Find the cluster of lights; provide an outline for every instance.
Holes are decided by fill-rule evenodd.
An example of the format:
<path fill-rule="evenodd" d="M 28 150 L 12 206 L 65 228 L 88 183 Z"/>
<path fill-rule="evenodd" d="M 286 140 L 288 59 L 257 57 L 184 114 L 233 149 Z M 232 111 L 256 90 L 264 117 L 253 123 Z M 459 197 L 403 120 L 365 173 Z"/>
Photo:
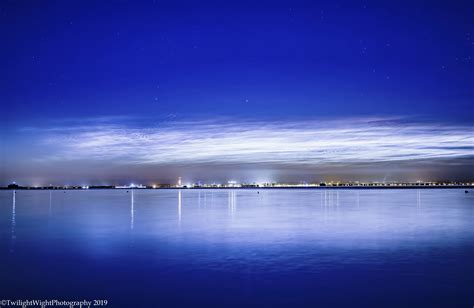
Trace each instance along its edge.
<path fill-rule="evenodd" d="M 147 185 L 131 183 L 127 185 L 121 185 L 115 186 L 111 185 L 99 186 L 86 185 L 80 186 L 72 186 L 68 185 L 60 186 L 54 186 L 52 185 L 43 187 L 39 186 L 26 187 L 18 185 L 14 182 L 5 188 L 18 189 L 88 189 L 103 188 L 126 189 L 151 189 L 174 188 L 279 188 L 292 187 L 296 188 L 313 187 L 417 187 L 421 186 L 438 187 L 458 187 L 456 186 L 470 187 L 474 187 L 474 182 L 451 182 L 423 181 L 419 180 L 415 182 L 362 182 L 358 181 L 352 182 L 345 182 L 335 181 L 316 183 L 308 183 L 304 182 L 298 183 L 279 183 L 275 182 L 247 183 L 242 183 L 232 180 L 225 183 L 190 183 L 182 184 L 180 179 L 175 185 L 169 184 L 159 184 Z"/>

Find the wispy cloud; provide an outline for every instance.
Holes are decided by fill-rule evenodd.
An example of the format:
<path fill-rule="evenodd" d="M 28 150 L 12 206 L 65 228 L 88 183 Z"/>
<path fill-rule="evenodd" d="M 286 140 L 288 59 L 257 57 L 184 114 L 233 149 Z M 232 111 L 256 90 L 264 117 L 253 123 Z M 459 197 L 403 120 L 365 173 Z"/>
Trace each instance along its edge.
<path fill-rule="evenodd" d="M 314 164 L 398 161 L 468 157 L 473 155 L 474 144 L 473 129 L 468 126 L 441 125 L 421 123 L 410 123 L 389 119 L 365 119 L 282 122 L 221 119 L 200 121 L 163 121 L 143 127 L 133 125 L 98 122 L 94 124 L 60 127 L 42 129 L 41 142 L 52 146 L 54 153 L 43 159 L 70 160 L 113 160 L 119 162 L 141 164 L 199 164 L 228 163 Z"/>

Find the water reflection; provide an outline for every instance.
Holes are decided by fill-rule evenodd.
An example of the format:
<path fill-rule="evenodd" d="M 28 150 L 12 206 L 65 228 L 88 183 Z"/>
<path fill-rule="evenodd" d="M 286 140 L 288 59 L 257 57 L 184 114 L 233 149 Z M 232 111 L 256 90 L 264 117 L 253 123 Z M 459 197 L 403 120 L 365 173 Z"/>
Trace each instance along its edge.
<path fill-rule="evenodd" d="M 178 218 L 179 224 L 181 223 L 182 209 L 182 192 L 180 188 L 178 191 Z"/>
<path fill-rule="evenodd" d="M 357 199 L 356 197 L 357 201 L 357 208 L 360 208 L 360 192 L 358 189 L 356 192 Z"/>
<path fill-rule="evenodd" d="M 233 190 L 228 192 L 228 207 L 230 215 L 233 219 L 236 209 L 236 192 Z"/>
<path fill-rule="evenodd" d="M 198 194 L 198 207 L 200 210 L 201 206 L 201 191 L 199 191 Z"/>
<path fill-rule="evenodd" d="M 303 304 L 308 298 L 313 300 L 307 305 L 312 307 L 334 302 L 343 281 L 347 281 L 351 299 L 356 297 L 355 306 L 365 306 L 361 299 L 374 295 L 374 288 L 365 288 L 360 281 L 373 280 L 376 296 L 405 294 L 399 285 L 409 286 L 413 291 L 396 305 L 401 306 L 414 300 L 414 294 L 426 295 L 434 289 L 439 294 L 445 294 L 447 284 L 453 299 L 460 294 L 470 294 L 469 273 L 464 265 L 472 261 L 472 197 L 463 190 L 449 189 L 392 190 L 386 189 L 321 189 L 317 190 L 261 189 L 259 194 L 253 189 L 204 190 L 138 190 L 140 210 L 136 230 L 134 226 L 134 190 L 129 189 L 129 198 L 123 190 L 96 190 L 64 193 L 55 190 L 55 212 L 51 224 L 47 225 L 48 192 L 52 209 L 52 191 L 20 191 L 20 224 L 16 227 L 16 196 L 10 191 L 0 191 L 3 213 L 3 223 L 0 227 L 0 247 L 5 247 L 0 263 L 1 277 L 15 277 L 10 283 L 2 283 L 2 293 L 17 294 L 19 289 L 31 291 L 27 296 L 47 293 L 59 288 L 58 292 L 67 294 L 73 286 L 92 296 L 119 277 L 123 283 L 118 289 L 112 288 L 108 296 L 120 305 L 122 295 L 149 300 L 164 299 L 156 305 L 171 305 L 183 296 L 177 291 L 185 289 L 189 301 L 177 303 L 187 307 L 198 301 L 215 307 L 223 300 L 212 291 L 221 286 L 230 286 L 223 296 L 253 300 L 255 293 L 266 297 L 258 303 L 236 302 L 236 306 L 279 306 L 278 299 L 268 303 L 271 294 L 282 294 L 291 298 L 302 298 L 295 305 Z M 90 272 L 90 279 L 80 279 L 71 284 L 62 278 L 83 275 Z M 186 194 L 186 221 L 178 226 L 183 214 L 183 194 Z M 30 277 L 43 277 L 54 276 L 40 283 Z M 322 297 L 323 303 L 313 303 L 315 297 Z M 117 211 L 117 202 L 121 201 L 123 211 Z M 128 214 L 126 203 L 128 197 L 129 201 Z M 420 215 L 415 216 L 418 206 Z M 328 292 L 313 292 L 318 289 Z M 52 251 L 52 247 L 62 247 Z"/>
<path fill-rule="evenodd" d="M 16 221 L 16 191 L 13 191 L 12 209 L 11 228 L 11 247 L 10 252 L 14 252 L 14 248 L 16 237 L 15 233 Z"/>
<path fill-rule="evenodd" d="M 417 191 L 417 208 L 421 208 L 421 191 L 419 188 Z"/>
<path fill-rule="evenodd" d="M 339 208 L 339 191 L 332 191 L 324 190 L 324 207 L 327 208 L 332 208 L 334 207 Z M 323 199 L 323 196 L 320 197 Z"/>
<path fill-rule="evenodd" d="M 131 211 L 130 215 L 131 219 L 130 224 L 130 229 L 133 230 L 134 228 L 134 189 L 132 189 L 131 192 Z"/>
<path fill-rule="evenodd" d="M 49 216 L 53 215 L 52 214 L 52 193 L 53 192 L 49 191 Z"/>
<path fill-rule="evenodd" d="M 325 223 L 327 220 L 327 214 L 328 216 L 327 212 L 328 200 L 327 191 L 325 188 L 324 193 L 324 209 L 323 216 Z"/>

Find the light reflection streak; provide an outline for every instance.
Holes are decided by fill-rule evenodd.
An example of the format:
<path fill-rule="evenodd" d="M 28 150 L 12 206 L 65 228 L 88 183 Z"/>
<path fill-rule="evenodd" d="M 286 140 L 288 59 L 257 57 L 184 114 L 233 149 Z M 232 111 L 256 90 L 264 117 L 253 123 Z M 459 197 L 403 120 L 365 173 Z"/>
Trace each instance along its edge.
<path fill-rule="evenodd" d="M 11 228 L 11 245 L 10 252 L 14 252 L 14 249 L 16 238 L 15 230 L 16 226 L 16 192 L 14 189 L 13 193 L 12 208 Z"/>
<path fill-rule="evenodd" d="M 179 225 L 181 225 L 182 211 L 182 192 L 180 188 L 178 191 L 178 219 Z"/>
<path fill-rule="evenodd" d="M 52 214 L 52 193 L 53 192 L 49 191 L 49 216 L 53 215 Z"/>
<path fill-rule="evenodd" d="M 133 230 L 134 228 L 134 211 L 135 213 L 134 206 L 134 190 L 132 187 L 131 192 L 131 201 L 130 218 L 130 229 Z"/>
<path fill-rule="evenodd" d="M 198 191 L 198 207 L 200 210 L 201 206 L 201 191 Z"/>
<path fill-rule="evenodd" d="M 231 218 L 232 217 L 233 219 L 236 211 L 237 202 L 236 204 L 236 194 L 235 190 L 232 190 L 228 192 L 228 207 Z"/>
<path fill-rule="evenodd" d="M 328 213 L 328 196 L 327 191 L 328 190 L 324 189 L 324 220 L 326 223 L 328 214 L 327 211 Z"/>
<path fill-rule="evenodd" d="M 360 191 L 358 190 L 356 191 L 357 197 L 357 207 L 359 210 L 360 206 Z"/>
<path fill-rule="evenodd" d="M 419 188 L 417 191 L 417 208 L 421 208 L 422 204 L 421 206 L 421 191 Z"/>
<path fill-rule="evenodd" d="M 323 207 L 323 191 L 320 191 L 320 198 L 321 196 L 320 200 L 321 198 L 320 203 L 322 209 Z"/>

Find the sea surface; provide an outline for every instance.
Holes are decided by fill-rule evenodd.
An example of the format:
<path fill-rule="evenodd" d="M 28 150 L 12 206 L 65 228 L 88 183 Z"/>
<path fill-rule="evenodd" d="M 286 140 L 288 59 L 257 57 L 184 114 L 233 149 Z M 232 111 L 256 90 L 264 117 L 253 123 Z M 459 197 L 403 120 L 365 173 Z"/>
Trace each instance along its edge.
<path fill-rule="evenodd" d="M 230 190 L 171 189 L 167 190 L 153 190 L 15 191 L 0 191 L 0 299 L 107 300 L 109 307 L 474 307 L 474 190 L 466 194 L 463 189 L 245 189 Z"/>

